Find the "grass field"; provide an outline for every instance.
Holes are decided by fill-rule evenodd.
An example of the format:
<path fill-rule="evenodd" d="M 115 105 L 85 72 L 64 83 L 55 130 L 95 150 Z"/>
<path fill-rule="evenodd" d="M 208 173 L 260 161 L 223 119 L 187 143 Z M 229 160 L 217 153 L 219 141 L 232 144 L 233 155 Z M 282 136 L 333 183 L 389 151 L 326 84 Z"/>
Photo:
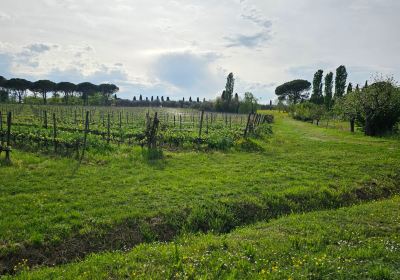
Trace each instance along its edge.
<path fill-rule="evenodd" d="M 128 253 L 118 252 L 90 256 L 82 262 L 65 266 L 35 271 L 24 271 L 16 278 L 21 279 L 158 279 L 327 279 L 400 279 L 400 217 L 399 196 L 391 199 L 337 210 L 323 211 L 291 216 L 237 230 L 229 234 L 218 236 L 213 234 L 182 237 L 169 244 L 150 244 L 138 246 Z"/>
<path fill-rule="evenodd" d="M 170 241 L 180 234 L 210 231 L 225 233 L 238 226 L 271 219 L 294 212 L 300 213 L 309 211 L 334 208 L 391 196 L 400 192 L 400 142 L 395 139 L 366 137 L 361 134 L 325 128 L 293 120 L 282 114 L 277 114 L 272 136 L 257 141 L 264 151 L 246 152 L 234 150 L 224 152 L 168 151 L 162 161 L 145 161 L 139 147 L 120 146 L 112 152 L 90 154 L 79 167 L 77 160 L 14 150 L 12 156 L 14 164 L 0 166 L 0 271 L 9 272 L 24 258 L 27 265 L 43 264 L 48 265 L 68 262 L 94 252 L 109 250 L 126 250 L 139 243 L 155 241 Z M 66 267 L 71 279 L 86 269 L 90 275 L 99 277 L 105 272 L 109 278 L 135 273 L 159 273 L 162 267 L 166 273 L 189 273 L 191 263 L 180 260 L 192 254 L 201 258 L 208 244 L 224 244 L 225 237 L 232 254 L 237 250 L 232 245 L 243 235 L 243 247 L 238 252 L 254 251 L 257 246 L 265 248 L 276 240 L 268 235 L 284 238 L 274 248 L 283 252 L 272 258 L 273 251 L 256 252 L 268 265 L 250 265 L 252 260 L 244 260 L 242 265 L 239 256 L 233 256 L 237 261 L 225 271 L 221 261 L 230 256 L 210 253 L 209 263 L 204 263 L 193 273 L 203 273 L 218 278 L 218 271 L 233 276 L 243 269 L 245 276 L 271 271 L 274 263 L 281 267 L 288 267 L 291 253 L 309 250 L 307 263 L 329 251 L 329 235 L 341 241 L 340 218 L 350 228 L 355 227 L 370 241 L 365 225 L 352 225 L 369 206 L 332 212 L 334 224 L 329 223 L 330 211 L 305 216 L 304 225 L 296 222 L 303 216 L 295 216 L 267 224 L 239 231 L 227 236 L 216 237 L 212 235 L 189 237 L 187 242 L 177 249 L 172 245 L 141 245 L 128 255 L 120 254 L 90 257 L 87 262 Z M 389 225 L 398 218 L 398 198 L 371 205 L 371 213 L 379 216 L 376 222 L 371 216 L 371 223 L 388 223 L 388 232 L 395 236 L 395 229 Z M 374 275 L 399 275 L 389 263 L 395 260 L 395 255 L 387 264 L 385 259 L 376 265 L 365 263 Z M 39 278 L 50 278 L 49 269 L 32 274 Z M 363 242 L 360 247 L 369 259 L 374 257 Z M 148 255 L 153 256 L 154 264 L 141 263 Z M 331 278 L 336 275 L 348 280 L 342 272 L 332 271 Z M 314 247 L 313 240 L 320 240 L 325 248 Z M 351 263 L 349 273 L 357 273 L 357 265 Z M 307 229 L 311 223 L 320 230 L 310 232 Z M 377 226 L 370 230 L 380 236 L 380 230 Z M 62 275 L 64 267 L 55 270 L 56 275 Z M 318 275 L 318 265 L 309 268 Z M 343 260 L 339 260 L 332 268 L 338 264 L 343 268 Z M 300 247 L 296 250 L 288 248 L 294 244 Z M 394 209 L 389 215 L 385 208 Z M 353 215 L 347 219 L 346 210 Z M 302 232 L 309 232 L 302 240 Z M 286 233 L 290 239 L 283 242 Z M 340 245 L 335 252 L 340 255 Z M 166 274 L 157 274 L 162 279 Z M 289 234 L 292 230 L 300 234 Z M 167 260 L 177 260 L 172 264 Z"/>

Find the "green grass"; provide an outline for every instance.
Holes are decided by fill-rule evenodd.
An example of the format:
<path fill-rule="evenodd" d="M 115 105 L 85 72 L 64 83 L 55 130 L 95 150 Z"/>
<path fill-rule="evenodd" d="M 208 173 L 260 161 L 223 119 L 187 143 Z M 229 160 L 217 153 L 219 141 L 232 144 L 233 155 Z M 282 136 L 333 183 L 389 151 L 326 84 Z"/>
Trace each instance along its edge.
<path fill-rule="evenodd" d="M 15 150 L 12 154 L 13 166 L 0 166 L 0 270 L 9 270 L 12 264 L 26 257 L 28 264 L 61 262 L 93 252 L 128 247 L 141 242 L 157 240 L 169 240 L 183 231 L 192 232 L 213 230 L 219 232 L 229 232 L 233 227 L 290 213 L 332 208 L 381 197 L 386 197 L 399 192 L 400 142 L 392 139 L 372 138 L 295 121 L 283 115 L 277 114 L 272 137 L 258 142 L 264 148 L 263 152 L 253 153 L 238 151 L 204 153 L 195 151 L 165 152 L 165 160 L 153 162 L 144 160 L 140 149 L 122 146 L 113 153 L 89 154 L 89 159 L 78 167 L 75 159 L 57 158 Z"/>
<path fill-rule="evenodd" d="M 59 267 L 42 269 L 35 271 L 26 270 L 21 266 L 22 272 L 17 275 L 17 279 L 190 279 L 400 279 L 400 197 L 342 209 L 293 215 L 275 220 L 268 223 L 260 223 L 253 226 L 237 230 L 229 234 L 218 236 L 211 234 L 196 236 L 186 236 L 168 244 L 147 244 L 138 246 L 128 253 L 118 252 L 93 255 L 81 262 Z"/>

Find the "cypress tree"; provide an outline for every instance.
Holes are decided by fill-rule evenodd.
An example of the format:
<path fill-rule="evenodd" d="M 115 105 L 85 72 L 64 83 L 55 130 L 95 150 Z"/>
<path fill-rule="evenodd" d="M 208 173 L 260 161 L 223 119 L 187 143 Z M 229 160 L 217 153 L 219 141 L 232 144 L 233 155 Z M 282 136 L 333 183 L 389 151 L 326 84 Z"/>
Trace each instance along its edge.
<path fill-rule="evenodd" d="M 341 65 L 336 69 L 335 86 L 335 97 L 341 97 L 344 95 L 346 87 L 347 73 L 345 66 Z"/>
<path fill-rule="evenodd" d="M 333 79 L 333 73 L 331 72 L 325 76 L 325 90 L 324 88 L 325 93 L 324 102 L 327 110 L 330 110 L 332 106 L 332 97 Z"/>
<path fill-rule="evenodd" d="M 313 82 L 313 89 L 312 94 L 310 100 L 310 102 L 317 104 L 321 104 L 324 102 L 322 92 L 322 84 L 323 70 L 319 69 L 314 75 Z"/>
<path fill-rule="evenodd" d="M 347 90 L 347 94 L 352 92 L 353 90 L 352 84 L 351 81 L 348 85 Z"/>

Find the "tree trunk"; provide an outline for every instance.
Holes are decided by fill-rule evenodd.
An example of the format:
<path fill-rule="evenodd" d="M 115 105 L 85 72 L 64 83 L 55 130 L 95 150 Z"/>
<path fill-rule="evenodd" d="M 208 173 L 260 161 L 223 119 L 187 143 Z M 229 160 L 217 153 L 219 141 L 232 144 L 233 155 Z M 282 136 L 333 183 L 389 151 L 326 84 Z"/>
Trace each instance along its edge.
<path fill-rule="evenodd" d="M 365 121 L 365 135 L 369 136 L 373 136 L 374 134 L 373 130 L 371 126 L 369 118 L 367 117 Z"/>
<path fill-rule="evenodd" d="M 355 124 L 355 120 L 356 119 L 352 118 L 350 120 L 350 130 L 353 134 L 354 132 Z"/>

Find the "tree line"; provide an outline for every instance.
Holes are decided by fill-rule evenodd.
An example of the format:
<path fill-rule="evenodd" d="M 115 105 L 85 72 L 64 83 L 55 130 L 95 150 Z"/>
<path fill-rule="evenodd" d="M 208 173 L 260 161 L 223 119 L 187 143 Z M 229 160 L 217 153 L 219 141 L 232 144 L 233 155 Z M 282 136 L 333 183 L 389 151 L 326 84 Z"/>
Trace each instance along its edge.
<path fill-rule="evenodd" d="M 61 100 L 63 103 L 68 104 L 73 100 L 80 99 L 83 105 L 89 105 L 89 99 L 92 97 L 98 97 L 104 105 L 109 105 L 112 98 L 120 90 L 115 84 L 102 84 L 96 85 L 89 82 L 84 82 L 77 84 L 69 82 L 62 82 L 56 83 L 49 80 L 40 80 L 33 82 L 20 78 L 13 78 L 8 80 L 1 76 L 0 77 L 0 101 L 3 102 L 12 101 L 22 103 L 30 98 L 27 95 L 28 91 L 32 93 L 31 98 L 35 100 L 42 100 L 42 104 L 48 104 L 49 95 L 52 94 L 52 98 Z"/>
<path fill-rule="evenodd" d="M 231 72 L 227 77 L 226 85 L 220 97 L 213 100 L 209 100 L 189 97 L 188 99 L 183 98 L 179 100 L 171 100 L 170 97 L 156 96 L 146 97 L 142 95 L 134 96 L 133 99 L 125 99 L 117 98 L 116 93 L 120 90 L 115 84 L 103 84 L 97 85 L 87 82 L 76 84 L 68 82 L 64 82 L 56 83 L 49 80 L 40 80 L 33 82 L 24 79 L 14 78 L 8 80 L 0 75 L 0 102 L 8 102 L 44 104 L 63 104 L 67 105 L 71 104 L 75 105 L 79 104 L 88 105 L 103 105 L 107 106 L 112 105 L 119 106 L 146 107 L 150 106 L 155 107 L 191 108 L 209 111 L 237 113 L 246 113 L 255 112 L 259 106 L 258 101 L 251 92 L 246 92 L 243 98 L 239 97 L 238 93 L 234 93 L 234 76 Z"/>
<path fill-rule="evenodd" d="M 351 82 L 347 83 L 348 74 L 345 66 L 341 65 L 336 70 L 336 76 L 331 72 L 327 73 L 324 77 L 322 68 L 316 71 L 313 78 L 312 84 L 306 80 L 294 80 L 283 84 L 277 87 L 275 92 L 278 97 L 279 102 L 286 105 L 290 113 L 294 118 L 305 121 L 316 122 L 318 126 L 320 119 L 325 119 L 336 118 L 348 121 L 350 125 L 350 130 L 354 133 L 356 124 L 367 135 L 372 136 L 384 134 L 389 131 L 393 131 L 399 128 L 400 116 L 400 89 L 393 78 L 376 77 L 370 86 L 367 80 L 362 88 L 358 83 L 355 88 Z"/>

